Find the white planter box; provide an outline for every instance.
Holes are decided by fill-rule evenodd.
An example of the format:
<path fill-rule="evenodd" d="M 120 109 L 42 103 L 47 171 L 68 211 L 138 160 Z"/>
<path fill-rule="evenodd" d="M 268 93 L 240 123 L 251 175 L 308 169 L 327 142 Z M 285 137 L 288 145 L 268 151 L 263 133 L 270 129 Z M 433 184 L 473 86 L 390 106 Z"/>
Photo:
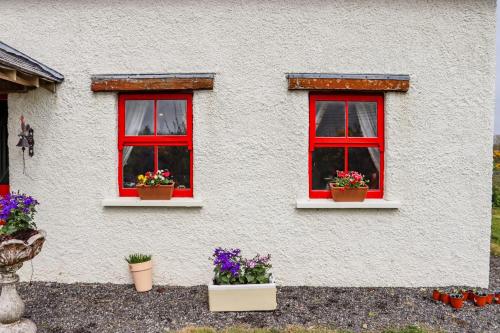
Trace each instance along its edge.
<path fill-rule="evenodd" d="M 267 284 L 256 284 L 234 285 L 208 285 L 209 301 L 209 308 L 211 312 L 232 311 L 271 311 L 277 309 L 277 302 L 276 297 L 277 289 L 275 283 L 271 283 Z"/>

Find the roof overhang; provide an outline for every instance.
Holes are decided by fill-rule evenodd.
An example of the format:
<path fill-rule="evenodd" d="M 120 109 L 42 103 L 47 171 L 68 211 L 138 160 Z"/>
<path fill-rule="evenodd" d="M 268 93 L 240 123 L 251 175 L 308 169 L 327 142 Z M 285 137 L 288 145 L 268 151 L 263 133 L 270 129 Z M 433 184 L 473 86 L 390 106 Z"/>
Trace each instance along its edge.
<path fill-rule="evenodd" d="M 0 93 L 11 93 L 13 92 L 20 93 L 41 87 L 55 93 L 56 85 L 64 80 L 64 76 L 56 71 L 15 49 L 1 42 L 0 43 Z"/>

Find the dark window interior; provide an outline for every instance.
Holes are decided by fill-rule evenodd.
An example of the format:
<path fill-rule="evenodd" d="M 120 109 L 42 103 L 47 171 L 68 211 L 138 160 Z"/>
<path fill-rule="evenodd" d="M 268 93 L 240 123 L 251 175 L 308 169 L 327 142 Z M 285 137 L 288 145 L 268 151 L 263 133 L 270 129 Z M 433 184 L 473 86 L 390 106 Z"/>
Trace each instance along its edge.
<path fill-rule="evenodd" d="M 8 154 L 7 137 L 8 139 L 7 126 L 7 121 L 8 117 L 7 108 L 7 100 L 0 100 L 0 185 L 6 184 L 4 185 L 9 184 Z"/>

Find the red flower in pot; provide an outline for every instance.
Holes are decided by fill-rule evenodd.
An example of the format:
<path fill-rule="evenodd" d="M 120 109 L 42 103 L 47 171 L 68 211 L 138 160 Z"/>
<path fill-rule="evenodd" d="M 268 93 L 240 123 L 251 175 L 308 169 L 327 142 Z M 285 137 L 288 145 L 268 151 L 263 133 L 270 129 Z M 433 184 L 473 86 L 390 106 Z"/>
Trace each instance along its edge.
<path fill-rule="evenodd" d="M 366 197 L 368 189 L 367 182 L 368 184 L 369 180 L 365 178 L 365 176 L 358 172 L 354 171 L 350 171 L 346 172 L 337 170 L 336 175 L 333 179 L 329 184 L 329 189 L 330 187 L 332 197 L 334 201 L 345 202 L 359 202 L 363 201 Z"/>
<path fill-rule="evenodd" d="M 464 297 L 462 293 L 453 293 L 455 294 L 450 294 L 450 303 L 453 308 L 458 309 L 462 308 L 463 307 L 465 298 Z"/>
<path fill-rule="evenodd" d="M 448 293 L 444 291 L 442 291 L 440 295 L 440 300 L 445 304 L 449 304 L 449 302 L 450 298 Z"/>
<path fill-rule="evenodd" d="M 488 296 L 486 292 L 476 292 L 474 295 L 474 301 L 475 305 L 479 307 L 483 307 L 487 304 L 488 300 Z"/>
<path fill-rule="evenodd" d="M 434 289 L 433 292 L 432 296 L 433 300 L 438 301 L 440 300 L 441 291 L 438 289 Z"/>

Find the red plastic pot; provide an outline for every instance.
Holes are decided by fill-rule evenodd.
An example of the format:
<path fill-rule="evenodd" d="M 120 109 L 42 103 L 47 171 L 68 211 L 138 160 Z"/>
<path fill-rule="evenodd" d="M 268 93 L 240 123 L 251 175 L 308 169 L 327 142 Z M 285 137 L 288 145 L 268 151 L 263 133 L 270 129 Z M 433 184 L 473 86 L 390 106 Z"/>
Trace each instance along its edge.
<path fill-rule="evenodd" d="M 494 299 L 496 303 L 496 304 L 500 304 L 500 293 L 495 293 Z"/>
<path fill-rule="evenodd" d="M 485 297 L 487 297 L 487 302 L 488 304 L 492 304 L 493 303 L 494 295 L 495 294 L 489 294 Z"/>
<path fill-rule="evenodd" d="M 440 300 L 445 304 L 449 304 L 449 300 L 450 298 L 448 294 L 449 293 L 444 292 L 440 294 Z"/>
<path fill-rule="evenodd" d="M 462 296 L 461 298 L 451 297 L 450 298 L 450 303 L 453 308 L 458 309 L 462 308 L 463 307 L 465 298 Z"/>
<path fill-rule="evenodd" d="M 433 293 L 432 296 L 433 300 L 438 301 L 440 300 L 440 296 L 441 294 L 439 290 L 435 289 L 434 291 L 433 289 Z"/>
<path fill-rule="evenodd" d="M 469 297 L 469 292 L 467 291 L 462 290 L 461 293 L 463 296 L 464 301 L 467 301 Z"/>
<path fill-rule="evenodd" d="M 487 304 L 488 296 L 486 295 L 479 295 L 475 294 L 474 297 L 474 301 L 475 305 L 479 307 L 483 307 Z"/>
<path fill-rule="evenodd" d="M 469 289 L 468 292 L 468 300 L 473 301 L 474 301 L 474 291 L 471 289 Z"/>

